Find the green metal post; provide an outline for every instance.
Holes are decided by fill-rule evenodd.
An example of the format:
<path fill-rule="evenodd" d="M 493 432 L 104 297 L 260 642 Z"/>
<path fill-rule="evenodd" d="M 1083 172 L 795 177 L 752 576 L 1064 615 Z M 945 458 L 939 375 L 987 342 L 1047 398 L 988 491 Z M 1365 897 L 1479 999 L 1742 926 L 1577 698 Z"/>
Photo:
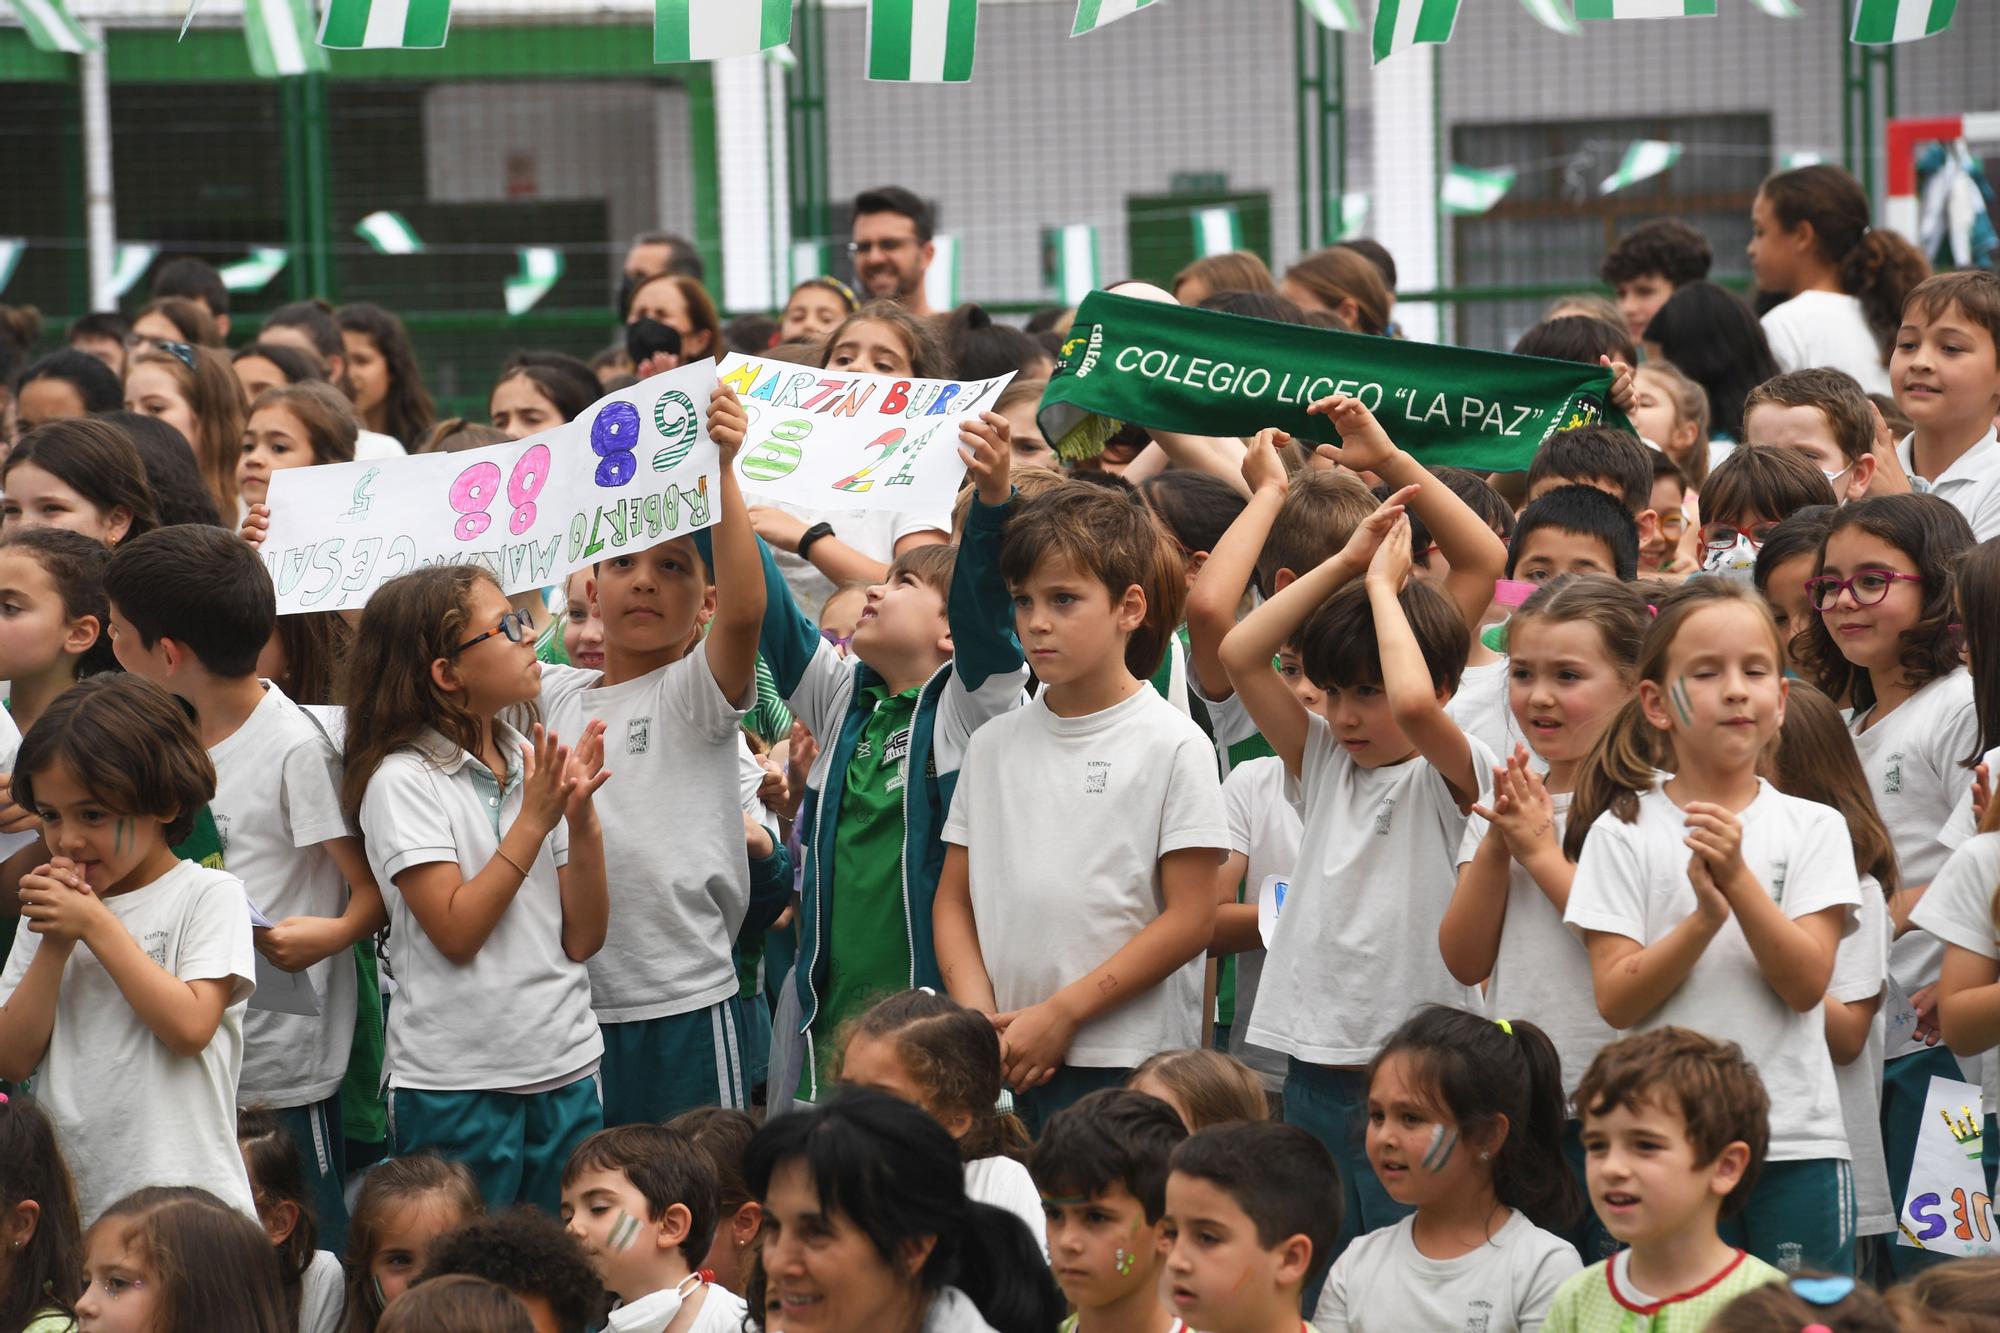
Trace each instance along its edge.
<path fill-rule="evenodd" d="M 330 301 L 337 299 L 331 249 L 330 188 L 328 178 L 326 78 L 323 74 L 314 73 L 281 80 L 278 93 L 284 130 L 283 136 L 287 242 L 292 254 L 287 285 L 294 300 L 320 296 Z"/>
<path fill-rule="evenodd" d="M 709 260 L 714 271 L 706 284 L 715 292 L 725 291 L 722 253 L 718 123 L 711 65 L 703 61 L 685 67 L 685 84 L 689 97 L 691 158 L 695 240 L 697 250 Z"/>
<path fill-rule="evenodd" d="M 1857 0 L 1843 0 L 1843 17 L 1839 35 L 1842 54 L 1842 163 L 1858 178 L 1871 201 L 1877 197 L 1877 164 L 1881 126 L 1896 114 L 1896 90 L 1894 46 L 1861 46 L 1848 41 Z"/>
<path fill-rule="evenodd" d="M 795 23 L 793 48 L 798 62 L 787 78 L 788 143 L 792 233 L 795 239 L 827 238 L 831 231 L 831 218 L 827 195 L 827 143 L 826 139 L 824 10 L 820 0 L 801 0 Z"/>
<path fill-rule="evenodd" d="M 1299 241 L 1301 251 L 1310 251 L 1327 243 L 1338 233 L 1346 178 L 1344 89 L 1345 82 L 1342 34 L 1328 30 L 1305 14 L 1302 6 L 1295 10 L 1297 105 L 1296 125 L 1299 202 Z"/>

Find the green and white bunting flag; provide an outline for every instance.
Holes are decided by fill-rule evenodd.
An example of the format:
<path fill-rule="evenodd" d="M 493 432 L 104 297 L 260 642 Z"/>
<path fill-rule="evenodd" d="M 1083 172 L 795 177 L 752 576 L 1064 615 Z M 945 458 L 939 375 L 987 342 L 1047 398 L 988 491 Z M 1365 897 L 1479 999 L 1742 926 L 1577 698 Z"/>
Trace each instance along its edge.
<path fill-rule="evenodd" d="M 969 81 L 973 70 L 977 20 L 977 0 L 870 0 L 867 27 L 867 79 L 877 81 L 940 83 Z"/>
<path fill-rule="evenodd" d="M 1711 17 L 1717 14 L 1717 0 L 1575 0 L 1576 17 L 1581 20 L 1661 19 L 1704 16 Z"/>
<path fill-rule="evenodd" d="M 1614 172 L 1600 184 L 1600 194 L 1609 194 L 1662 173 L 1672 167 L 1682 152 L 1682 145 L 1675 142 L 1651 140 L 1638 140 L 1629 145 L 1619 165 Z"/>
<path fill-rule="evenodd" d="M 947 311 L 955 308 L 959 302 L 960 280 L 959 247 L 957 237 L 938 233 L 933 238 L 934 251 L 932 261 L 926 272 L 924 287 L 926 301 L 934 310 Z"/>
<path fill-rule="evenodd" d="M 1513 168 L 1482 169 L 1452 164 L 1445 173 L 1440 194 L 1440 203 L 1446 212 L 1457 215 L 1479 215 L 1490 211 L 1511 188 L 1518 175 Z"/>
<path fill-rule="evenodd" d="M 123 297 L 139 280 L 157 257 L 160 248 L 157 244 L 125 242 L 119 244 L 115 252 L 109 295 L 114 301 Z"/>
<path fill-rule="evenodd" d="M 1791 170 L 1807 166 L 1821 164 L 1827 160 L 1823 153 L 1813 150 L 1800 150 L 1783 153 L 1779 159 L 1778 170 Z"/>
<path fill-rule="evenodd" d="M 1232 205 L 1196 209 L 1192 216 L 1196 254 L 1203 258 L 1235 251 L 1244 248 L 1241 220 L 1238 208 Z"/>
<path fill-rule="evenodd" d="M 792 31 L 792 0 L 655 0 L 654 60 L 657 64 L 710 60 L 754 54 L 789 43 Z"/>
<path fill-rule="evenodd" d="M 1581 30 L 1574 15 L 1564 0 L 1522 0 L 1523 7 L 1540 23 L 1551 30 L 1566 36 L 1578 36 Z"/>
<path fill-rule="evenodd" d="M 219 269 L 219 275 L 226 289 L 232 292 L 260 292 L 287 266 L 290 252 L 280 247 L 260 247 L 252 250 L 250 257 Z"/>
<path fill-rule="evenodd" d="M 377 253 L 387 255 L 408 255 L 424 251 L 424 244 L 407 220 L 399 213 L 389 210 L 378 210 L 363 217 L 357 222 L 355 230 Z"/>
<path fill-rule="evenodd" d="M 518 250 L 519 272 L 505 282 L 504 295 L 505 308 L 509 316 L 520 316 L 542 300 L 563 276 L 565 264 L 561 250 L 550 247 L 525 247 Z"/>
<path fill-rule="evenodd" d="M 1753 0 L 1757 7 L 1771 17 L 1785 19 L 1799 18 L 1802 12 L 1793 0 Z"/>
<path fill-rule="evenodd" d="M 1948 29 L 1954 15 L 1957 0 L 1859 0 L 1855 9 L 1852 41 L 1858 44 L 1879 45 L 1908 42 L 1935 35 Z"/>
<path fill-rule="evenodd" d="M 1097 229 L 1089 224 L 1071 224 L 1049 229 L 1045 234 L 1045 250 L 1052 258 L 1052 287 L 1057 298 L 1064 306 L 1075 306 L 1092 290 L 1099 286 Z"/>
<path fill-rule="evenodd" d="M 789 45 L 781 44 L 765 49 L 762 53 L 765 59 L 782 70 L 789 71 L 798 67 L 798 58 Z"/>
<path fill-rule="evenodd" d="M 244 27 L 247 49 L 254 72 L 263 79 L 293 77 L 327 70 L 327 57 L 313 38 L 314 20 L 310 0 L 244 0 Z"/>
<path fill-rule="evenodd" d="M 1365 227 L 1371 208 L 1371 196 L 1366 192 L 1349 192 L 1342 195 L 1340 202 L 1340 217 L 1337 235 L 1331 239 L 1338 241 L 1358 235 Z"/>
<path fill-rule="evenodd" d="M 27 247 L 27 239 L 20 237 L 0 237 L 0 292 L 4 290 L 9 283 Z"/>
<path fill-rule="evenodd" d="M 1358 30 L 1360 26 L 1359 17 L 1353 0 L 1300 0 L 1308 15 L 1324 28 L 1333 31 L 1345 32 Z"/>
<path fill-rule="evenodd" d="M 1101 28 L 1154 4 L 1158 0 L 1079 0 L 1071 36 L 1077 36 Z"/>
<path fill-rule="evenodd" d="M 178 36 L 177 41 L 184 41 L 193 21 L 197 11 L 200 7 L 202 0 L 189 0 L 188 7 Z"/>
<path fill-rule="evenodd" d="M 1372 35 L 1373 63 L 1379 63 L 1393 55 L 1419 44 L 1441 44 L 1448 40 L 1455 26 L 1460 0 L 1378 0 Z"/>
<path fill-rule="evenodd" d="M 68 12 L 62 0 L 11 0 L 12 7 L 24 26 L 28 39 L 35 49 L 48 53 L 79 54 L 95 48 L 95 44 Z"/>
<path fill-rule="evenodd" d="M 319 31 L 319 44 L 334 49 L 435 49 L 445 46 L 450 17 L 450 0 L 328 0 Z"/>
<path fill-rule="evenodd" d="M 831 270 L 831 243 L 825 240 L 793 240 L 790 249 L 790 283 L 794 286 L 809 279 L 826 275 Z"/>

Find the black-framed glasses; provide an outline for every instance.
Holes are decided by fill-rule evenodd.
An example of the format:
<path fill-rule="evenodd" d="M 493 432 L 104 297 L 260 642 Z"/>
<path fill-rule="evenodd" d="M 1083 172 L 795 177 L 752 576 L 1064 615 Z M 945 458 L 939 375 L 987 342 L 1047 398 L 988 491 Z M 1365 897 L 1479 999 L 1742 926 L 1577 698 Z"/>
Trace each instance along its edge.
<path fill-rule="evenodd" d="M 1775 521 L 1758 523 L 1742 528 L 1727 524 L 1718 523 L 1704 524 L 1701 530 L 1701 539 L 1705 548 L 1714 552 L 1726 551 L 1734 547 L 1740 537 L 1748 541 L 1753 548 L 1760 548 L 1779 524 Z"/>
<path fill-rule="evenodd" d="M 862 256 L 877 251 L 885 255 L 892 255 L 904 249 L 914 246 L 916 242 L 909 238 L 889 238 L 884 240 L 850 241 L 847 246 L 847 252 L 854 256 Z"/>
<path fill-rule="evenodd" d="M 532 615 L 525 611 L 510 611 L 503 615 L 496 626 L 458 645 L 453 651 L 455 655 L 496 636 L 504 635 L 510 642 L 518 644 L 530 640 L 534 629 Z"/>
<path fill-rule="evenodd" d="M 1835 607 L 1843 590 L 1849 594 L 1857 607 L 1871 607 L 1885 600 L 1894 582 L 1923 583 L 1921 576 L 1879 569 L 1864 569 L 1847 579 L 1824 575 L 1808 579 L 1804 584 L 1811 606 L 1824 612 Z"/>

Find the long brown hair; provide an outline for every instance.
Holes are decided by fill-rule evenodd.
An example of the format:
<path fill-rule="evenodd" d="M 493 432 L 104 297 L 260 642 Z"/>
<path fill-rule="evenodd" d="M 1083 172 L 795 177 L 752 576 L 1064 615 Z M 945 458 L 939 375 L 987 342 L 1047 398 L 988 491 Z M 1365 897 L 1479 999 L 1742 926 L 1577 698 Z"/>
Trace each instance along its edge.
<path fill-rule="evenodd" d="M 412 448 L 429 433 L 436 418 L 435 403 L 424 386 L 412 342 L 400 317 L 375 303 L 359 302 L 338 307 L 333 314 L 343 333 L 355 333 L 371 339 L 385 363 L 389 385 L 381 408 L 385 433 Z"/>
<path fill-rule="evenodd" d="M 1907 1328 L 1925 1327 L 1943 1333 L 2000 1333 L 2000 1256 L 1962 1259 L 1921 1270 L 1918 1275 L 1888 1290 L 1886 1302 Z"/>
<path fill-rule="evenodd" d="M 462 1163 L 445 1161 L 430 1152 L 388 1159 L 370 1168 L 364 1177 L 350 1219 L 347 1236 L 345 1313 L 342 1326 L 343 1333 L 371 1333 L 383 1312 L 384 1304 L 371 1270 L 387 1214 L 426 1196 L 439 1196 L 441 1201 L 455 1206 L 463 1221 L 479 1217 L 486 1211 L 475 1178 Z"/>
<path fill-rule="evenodd" d="M 417 570 L 386 582 L 371 595 L 349 648 L 340 692 L 347 716 L 341 798 L 349 818 L 357 817 L 366 787 L 384 759 L 397 750 L 419 744 L 426 729 L 435 729 L 460 748 L 475 753 L 481 748 L 485 724 L 466 709 L 460 699 L 438 687 L 430 671 L 433 661 L 448 657 L 467 636 L 472 590 L 481 581 L 498 586 L 487 571 L 468 565 L 446 565 Z"/>
<path fill-rule="evenodd" d="M 1309 253 L 1286 270 L 1285 280 L 1297 284 L 1331 310 L 1337 309 L 1342 302 L 1351 299 L 1356 304 L 1355 332 L 1379 335 L 1387 333 L 1390 317 L 1390 294 L 1377 267 L 1355 250 L 1341 246 L 1333 246 Z"/>
<path fill-rule="evenodd" d="M 286 1239 L 275 1246 L 289 1319 L 298 1321 L 303 1293 L 303 1279 L 316 1251 L 318 1225 L 313 1199 L 306 1186 L 301 1149 L 283 1122 L 270 1110 L 260 1106 L 239 1109 L 236 1133 L 260 1215 L 277 1204 L 292 1203 L 298 1217 Z"/>
<path fill-rule="evenodd" d="M 1968 769 L 1977 764 L 1988 750 L 2000 747 L 2000 537 L 1979 543 L 1963 555 L 1955 577 L 1956 623 L 1962 625 L 1968 652 L 1968 668 L 1972 678 L 1979 735 L 1971 752 L 1961 760 Z M 1975 636 L 1971 626 L 1983 627 Z"/>
<path fill-rule="evenodd" d="M 1207 1048 L 1157 1051 L 1138 1066 L 1126 1081 L 1126 1087 L 1134 1087 L 1140 1078 L 1151 1078 L 1170 1089 L 1188 1114 L 1190 1133 L 1215 1124 L 1270 1119 L 1270 1105 L 1255 1072 L 1233 1057 Z"/>
<path fill-rule="evenodd" d="M 845 319 L 819 345 L 818 365 L 824 367 L 844 334 L 853 323 L 867 321 L 889 325 L 898 331 L 912 366 L 911 375 L 916 378 L 950 378 L 953 370 L 944 342 L 935 322 L 913 315 L 900 302 L 880 299 L 867 302 Z"/>
<path fill-rule="evenodd" d="M 880 1001 L 854 1020 L 842 1035 L 842 1051 L 856 1036 L 891 1040 L 902 1064 L 924 1093 L 925 1109 L 940 1119 L 962 1113 L 970 1116 L 970 1126 L 957 1144 L 963 1160 L 970 1161 L 1003 1154 L 1021 1161 L 1031 1145 L 1024 1128 L 1016 1117 L 995 1112 L 1003 1084 L 998 1034 L 985 1016 L 929 989 L 903 991 Z"/>
<path fill-rule="evenodd" d="M 295 1325 L 285 1309 L 278 1257 L 262 1229 L 248 1217 L 206 1190 L 187 1186 L 143 1188 L 117 1201 L 99 1217 L 92 1230 L 119 1220 L 130 1227 L 126 1242 L 138 1250 L 158 1291 L 153 1326 L 170 1330 L 200 1330 L 204 1333 L 292 1333 Z"/>
<path fill-rule="evenodd" d="M 1572 861 L 1578 860 L 1591 825 L 1608 810 L 1628 824 L 1637 820 L 1639 795 L 1654 788 L 1656 773 L 1673 762 L 1668 734 L 1654 727 L 1645 715 L 1641 700 L 1635 695 L 1615 714 L 1579 768 L 1564 837 L 1564 854 Z M 1754 608 L 1769 632 L 1776 664 L 1784 661 L 1783 643 L 1768 606 L 1749 584 L 1714 576 L 1697 576 L 1662 597 L 1640 649 L 1635 672 L 1636 680 L 1664 687 L 1670 653 L 1677 634 L 1695 613 L 1721 604 L 1737 603 Z"/>
<path fill-rule="evenodd" d="M 269 408 L 281 409 L 291 414 L 304 430 L 314 465 L 353 461 L 360 423 L 350 402 L 335 388 L 323 381 L 303 381 L 266 389 L 249 405 L 248 416 Z"/>
<path fill-rule="evenodd" d="M 192 367 L 173 354 L 156 350 L 143 352 L 132 359 L 131 366 L 154 365 L 164 367 L 175 382 L 197 423 L 197 438 L 189 440 L 200 470 L 221 515 L 236 514 L 238 499 L 235 470 L 247 417 L 241 386 L 226 355 L 212 348 L 194 347 Z"/>
<path fill-rule="evenodd" d="M 23 1202 L 33 1200 L 40 1208 L 35 1230 L 24 1248 L 11 1254 L 9 1281 L 0 1291 L 0 1329 L 24 1329 L 36 1313 L 52 1307 L 70 1316 L 81 1293 L 84 1257 L 77 1203 L 72 1179 L 60 1152 L 51 1120 L 35 1101 L 17 1091 L 0 1105 L 0 1209 L 10 1211 Z"/>
<path fill-rule="evenodd" d="M 1837 707 L 1822 691 L 1800 680 L 1791 684 L 1784 718 L 1772 757 L 1770 779 L 1781 792 L 1840 810 L 1849 826 L 1857 874 L 1873 875 L 1887 895 L 1901 887 L 1894 845 L 1875 803 L 1850 733 Z"/>
<path fill-rule="evenodd" d="M 1821 260 L 1834 268 L 1842 290 L 1858 300 L 1886 365 L 1907 295 L 1930 274 L 1929 263 L 1911 243 L 1889 228 L 1871 228 L 1868 198 L 1852 174 L 1831 164 L 1816 164 L 1776 173 L 1766 178 L 1760 189 L 1780 224 L 1789 232 L 1808 221 L 1814 226 L 1815 247 Z"/>

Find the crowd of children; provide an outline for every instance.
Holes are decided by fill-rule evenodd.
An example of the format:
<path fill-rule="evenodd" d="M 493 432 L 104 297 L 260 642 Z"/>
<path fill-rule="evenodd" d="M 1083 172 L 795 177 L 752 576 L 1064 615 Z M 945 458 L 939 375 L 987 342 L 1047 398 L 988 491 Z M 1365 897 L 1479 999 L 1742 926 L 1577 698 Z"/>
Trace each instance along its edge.
<path fill-rule="evenodd" d="M 870 191 L 869 298 L 814 279 L 772 321 L 722 323 L 683 244 L 642 237 L 620 296 L 630 338 L 591 364 L 525 351 L 502 369 L 486 426 L 435 420 L 407 335 L 380 307 L 284 306 L 229 355 L 227 293 L 199 262 L 171 263 L 138 319 L 78 319 L 64 349 L 29 361 L 34 321 L 8 310 L 0 558 L 0 894 L 15 910 L 0 988 L 0 1333 L 397 1333 L 401 1330 L 864 1333 L 1526 1333 L 2000 1330 L 1994 1194 L 2000 1059 L 2000 276 L 1927 272 L 1833 167 L 1778 173 L 1757 194 L 1751 255 L 1767 312 L 1708 280 L 1708 242 L 1673 220 L 1633 228 L 1603 264 L 1615 297 L 1563 301 L 1514 350 L 1612 367 L 1614 420 L 1553 433 L 1518 475 L 1428 467 L 1355 397 L 1314 402 L 1331 444 L 1120 431 L 1100 458 L 1065 467 L 1039 435 L 1033 409 L 1060 356 L 1059 315 L 1023 330 L 907 309 L 897 256 L 930 240 L 914 195 Z M 957 435 L 967 486 L 950 515 L 748 504 L 732 466 L 750 417 L 721 382 L 705 407 L 721 462 L 712 527 L 512 595 L 479 567 L 428 567 L 384 583 L 358 615 L 278 615 L 260 544 L 274 470 L 521 438 L 583 414 L 606 387 L 738 345 L 807 364 L 901 376 L 1022 377 Z M 1309 256 L 1279 279 L 1247 253 L 1199 261 L 1173 284 L 1186 304 L 1393 337 L 1393 262 L 1360 243 Z M 1936 1078 L 1984 1084 L 1983 1104 L 1945 1113 L 1986 1179 L 1943 1232 L 1914 1230 L 1909 1193 Z"/>

